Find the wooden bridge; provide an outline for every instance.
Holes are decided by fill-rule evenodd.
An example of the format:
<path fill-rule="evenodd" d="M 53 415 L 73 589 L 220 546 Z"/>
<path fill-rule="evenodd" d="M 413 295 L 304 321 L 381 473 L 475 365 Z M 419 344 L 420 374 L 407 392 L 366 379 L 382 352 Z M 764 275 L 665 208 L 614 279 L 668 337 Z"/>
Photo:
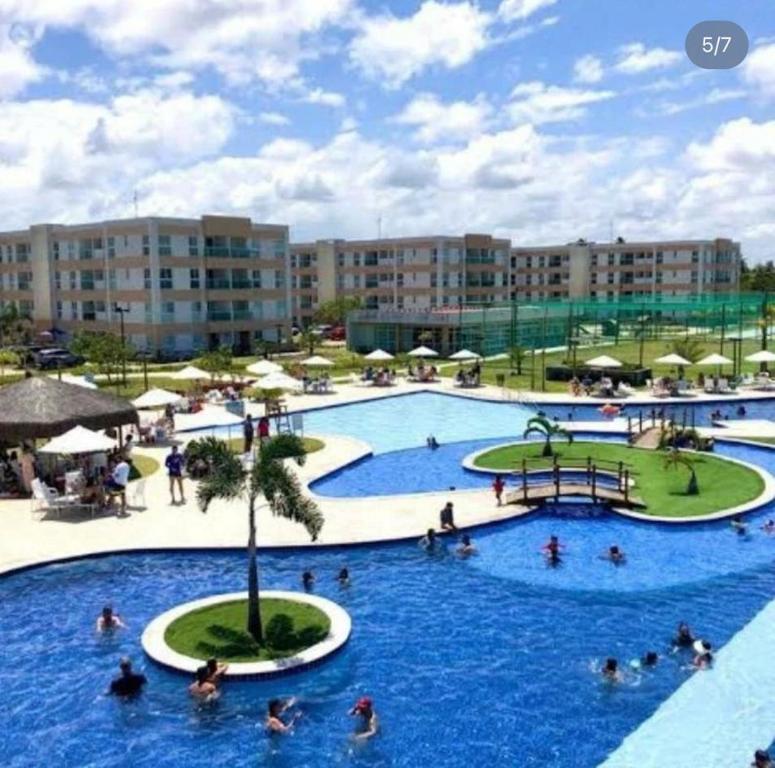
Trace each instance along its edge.
<path fill-rule="evenodd" d="M 521 469 L 515 471 L 511 474 L 521 478 L 521 488 L 507 494 L 506 502 L 510 504 L 541 504 L 550 500 L 558 501 L 561 497 L 586 497 L 591 499 L 593 503 L 605 503 L 632 508 L 636 507 L 643 508 L 647 505 L 638 497 L 632 495 L 631 490 L 633 472 L 626 463 L 601 460 L 594 461 L 591 457 L 576 460 L 570 459 L 560 464 L 555 456 L 551 467 L 530 469 L 531 464 L 535 466 L 542 459 L 523 459 Z M 539 473 L 544 473 L 548 468 L 551 473 L 551 479 L 545 482 L 529 483 L 530 476 Z M 582 479 L 562 479 L 562 471 L 584 474 Z M 599 482 L 602 480 L 616 480 L 615 486 Z M 599 464 L 610 465 L 610 468 L 599 468 Z"/>

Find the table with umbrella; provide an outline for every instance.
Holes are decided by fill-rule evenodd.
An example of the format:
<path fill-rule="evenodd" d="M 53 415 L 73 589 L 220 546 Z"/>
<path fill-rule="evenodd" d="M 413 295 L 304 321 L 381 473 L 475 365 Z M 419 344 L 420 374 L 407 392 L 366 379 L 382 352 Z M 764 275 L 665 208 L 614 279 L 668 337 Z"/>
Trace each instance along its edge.
<path fill-rule="evenodd" d="M 304 393 L 323 394 L 328 394 L 332 393 L 330 386 L 330 377 L 326 371 L 319 377 L 310 377 L 306 372 L 302 381 Z M 329 368 L 334 366 L 334 362 L 328 358 L 319 355 L 315 355 L 301 361 L 301 365 L 307 368 Z"/>
<path fill-rule="evenodd" d="M 282 366 L 269 360 L 261 360 L 257 362 L 250 364 L 246 369 L 248 373 L 258 376 L 265 376 L 272 373 L 279 373 L 283 371 Z"/>
<path fill-rule="evenodd" d="M 731 394 L 733 391 L 729 386 L 728 380 L 722 376 L 722 366 L 734 364 L 732 360 L 718 353 L 712 353 L 697 361 L 696 365 L 701 366 L 713 366 L 717 367 L 717 373 L 713 378 L 711 382 L 705 381 L 705 391 L 709 393 L 720 394 Z"/>
<path fill-rule="evenodd" d="M 475 388 L 481 386 L 481 364 L 482 356 L 467 349 L 462 349 L 449 356 L 449 359 L 460 363 L 460 367 L 455 376 L 454 381 L 455 386 L 462 388 Z M 464 362 L 474 362 L 474 364 L 468 371 L 464 371 L 462 366 Z"/>
<path fill-rule="evenodd" d="M 391 386 L 394 382 L 394 374 L 388 369 L 385 366 L 375 373 L 370 365 L 364 373 L 363 380 L 369 382 L 374 386 Z M 394 360 L 394 355 L 381 349 L 376 349 L 365 356 L 364 359 L 369 362 L 388 362 Z"/>
<path fill-rule="evenodd" d="M 611 397 L 615 396 L 613 382 L 606 372 L 624 367 L 622 361 L 607 355 L 600 355 L 585 361 L 585 365 L 589 368 L 601 371 L 600 382 L 600 389 L 599 394 L 605 397 Z"/>
<path fill-rule="evenodd" d="M 438 352 L 426 346 L 420 346 L 410 351 L 407 356 L 418 361 L 417 367 L 414 371 L 410 362 L 408 370 L 409 381 L 413 381 L 423 383 L 430 383 L 438 381 L 436 374 L 437 372 L 436 365 L 426 366 L 425 359 L 438 357 Z"/>
<path fill-rule="evenodd" d="M 757 375 L 755 379 L 755 384 L 758 389 L 769 391 L 775 388 L 775 382 L 771 378 L 767 368 L 768 364 L 775 362 L 775 353 L 769 350 L 764 349 L 745 357 L 745 361 L 761 364 L 762 369 Z"/>
<path fill-rule="evenodd" d="M 678 370 L 678 379 L 674 387 L 669 379 L 662 379 L 660 385 L 655 384 L 652 393 L 656 397 L 665 396 L 684 396 L 689 395 L 688 389 L 690 385 L 683 379 L 683 369 L 692 365 L 692 362 L 677 353 L 671 353 L 654 359 L 654 363 L 665 365 L 677 366 Z"/>

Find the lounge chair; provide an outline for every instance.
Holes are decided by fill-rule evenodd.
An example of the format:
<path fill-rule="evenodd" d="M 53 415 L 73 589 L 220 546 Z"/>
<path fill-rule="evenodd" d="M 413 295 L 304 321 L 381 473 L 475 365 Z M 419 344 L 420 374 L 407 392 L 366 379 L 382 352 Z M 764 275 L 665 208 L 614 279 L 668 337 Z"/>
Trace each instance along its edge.
<path fill-rule="evenodd" d="M 38 478 L 34 478 L 31 485 L 33 504 L 33 512 L 43 512 L 43 516 L 49 512 L 56 512 L 59 517 L 62 511 L 67 511 L 79 508 L 87 508 L 93 518 L 96 505 L 82 502 L 78 494 L 59 494 L 57 490 L 46 485 Z"/>

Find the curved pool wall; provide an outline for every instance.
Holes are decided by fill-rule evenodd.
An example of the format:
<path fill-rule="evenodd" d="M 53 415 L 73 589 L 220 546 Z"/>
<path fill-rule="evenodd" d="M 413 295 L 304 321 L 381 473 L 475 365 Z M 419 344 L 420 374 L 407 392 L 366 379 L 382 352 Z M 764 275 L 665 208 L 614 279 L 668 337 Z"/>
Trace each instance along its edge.
<path fill-rule="evenodd" d="M 300 572 L 312 568 L 318 579 L 314 591 L 339 603 L 353 616 L 353 634 L 347 647 L 327 664 L 289 679 L 264 683 L 225 683 L 224 696 L 214 707 L 191 702 L 180 676 L 143 662 L 139 635 L 153 616 L 181 601 L 245 587 L 245 553 L 124 555 L 45 566 L 0 579 L 0 628 L 8 660 L 34 660 L 0 666 L 6 713 L 0 739 L 6 766 L 208 768 L 215 763 L 239 767 L 348 764 L 415 768 L 418 764 L 556 766 L 557 768 L 594 768 L 687 679 L 686 658 L 666 656 L 652 673 L 626 672 L 627 682 L 615 690 L 599 682 L 594 666 L 608 654 L 625 662 L 651 648 L 664 651 L 677 621 L 685 619 L 717 646 L 724 644 L 763 607 L 775 586 L 775 539 L 741 541 L 723 524 L 707 526 L 710 540 L 695 540 L 705 560 L 725 565 L 716 572 L 687 555 L 687 540 L 675 531 L 651 526 L 656 538 L 640 541 L 641 526 L 606 515 L 577 519 L 584 511 L 549 513 L 483 531 L 477 537 L 480 556 L 462 561 L 452 554 L 429 556 L 412 544 L 261 554 L 262 585 L 267 589 L 299 589 Z M 300 695 L 304 714 L 294 737 L 270 740 L 260 727 L 270 697 Z M 120 656 L 127 653 L 150 678 L 146 693 L 138 702 L 122 703 L 103 695 Z M 348 740 L 353 722 L 345 714 L 357 697 L 373 696 L 382 722 L 382 735 L 362 749 Z M 93 621 L 105 601 L 112 601 L 129 628 L 107 636 L 96 636 Z M 568 544 L 562 567 L 549 569 L 537 551 L 550 531 Z M 621 541 L 631 561 L 619 569 L 595 558 L 608 541 Z M 726 566 L 722 539 L 737 547 L 734 570 L 721 575 Z M 354 582 L 342 590 L 333 577 L 344 564 Z M 483 702 L 487 717 L 471 717 L 472 702 Z M 676 564 L 672 574 L 664 574 L 664 562 Z"/>

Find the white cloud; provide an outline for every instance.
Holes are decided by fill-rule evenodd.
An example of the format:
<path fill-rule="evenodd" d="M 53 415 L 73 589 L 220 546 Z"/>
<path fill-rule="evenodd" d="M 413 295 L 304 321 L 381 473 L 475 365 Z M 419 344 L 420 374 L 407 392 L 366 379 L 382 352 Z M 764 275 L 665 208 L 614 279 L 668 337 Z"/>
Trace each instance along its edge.
<path fill-rule="evenodd" d="M 29 85 L 43 78 L 45 70 L 35 62 L 30 52 L 31 47 L 35 41 L 36 34 L 34 30 L 29 32 L 21 28 L 5 24 L 0 24 L 0 98 L 11 97 L 21 92 Z M 4 15 L 0 13 L 0 21 Z"/>
<path fill-rule="evenodd" d="M 553 5 L 558 1 L 556 0 L 502 0 L 498 9 L 498 15 L 506 21 L 524 20 L 538 11 Z"/>
<path fill-rule="evenodd" d="M 484 96 L 477 97 L 473 102 L 457 101 L 443 104 L 434 94 L 420 94 L 407 104 L 403 111 L 392 119 L 395 123 L 418 127 L 413 138 L 424 143 L 451 141 L 470 138 L 481 133 L 486 125 L 492 112 L 492 108 Z"/>
<path fill-rule="evenodd" d="M 256 79 L 271 85 L 285 84 L 297 77 L 302 59 L 314 57 L 314 37 L 331 26 L 345 22 L 352 10 L 354 0 L 231 0 L 224 2 L 208 0 L 30 0 L 0 0 L 0 18 L 10 18 L 17 22 L 64 28 L 77 28 L 108 53 L 118 57 L 137 57 L 170 69 L 197 70 L 212 67 L 232 83 L 243 84 Z"/>
<path fill-rule="evenodd" d="M 732 100 L 742 99 L 747 95 L 747 91 L 740 89 L 725 89 L 713 88 L 708 92 L 695 98 L 677 102 L 665 102 L 657 106 L 657 110 L 660 114 L 667 115 L 673 115 L 696 108 L 710 106 Z"/>
<path fill-rule="evenodd" d="M 507 107 L 513 122 L 527 122 L 535 124 L 575 120 L 584 116 L 588 105 L 613 98 L 617 94 L 609 90 L 588 90 L 550 85 L 537 81 L 520 84 L 514 88 L 511 95 L 514 100 Z"/>
<path fill-rule="evenodd" d="M 270 125 L 281 126 L 288 125 L 290 122 L 289 118 L 282 114 L 277 112 L 265 112 L 258 115 L 258 121 L 265 124 Z"/>
<path fill-rule="evenodd" d="M 341 93 L 326 91 L 318 87 L 306 91 L 302 97 L 302 101 L 309 103 L 333 107 L 340 107 L 344 106 L 346 99 Z"/>
<path fill-rule="evenodd" d="M 745 82 L 756 89 L 760 94 L 768 98 L 775 98 L 775 44 L 759 45 L 749 54 L 741 66 L 742 77 Z"/>
<path fill-rule="evenodd" d="M 396 88 L 432 65 L 453 69 L 464 65 L 488 45 L 487 32 L 492 17 L 471 2 L 443 3 L 432 0 L 425 0 L 413 16 L 398 18 L 391 14 L 365 18 L 361 23 L 359 31 L 350 46 L 350 60 L 368 77 L 379 80 L 389 87 Z"/>
<path fill-rule="evenodd" d="M 574 64 L 574 81 L 579 83 L 588 84 L 594 84 L 602 80 L 604 73 L 602 61 L 597 57 L 593 55 L 584 55 L 576 60 Z"/>
<path fill-rule="evenodd" d="M 618 59 L 613 69 L 623 74 L 633 75 L 656 69 L 662 69 L 674 66 L 683 59 L 684 54 L 680 52 L 657 47 L 649 49 L 642 43 L 637 42 L 621 46 L 618 50 Z"/>

